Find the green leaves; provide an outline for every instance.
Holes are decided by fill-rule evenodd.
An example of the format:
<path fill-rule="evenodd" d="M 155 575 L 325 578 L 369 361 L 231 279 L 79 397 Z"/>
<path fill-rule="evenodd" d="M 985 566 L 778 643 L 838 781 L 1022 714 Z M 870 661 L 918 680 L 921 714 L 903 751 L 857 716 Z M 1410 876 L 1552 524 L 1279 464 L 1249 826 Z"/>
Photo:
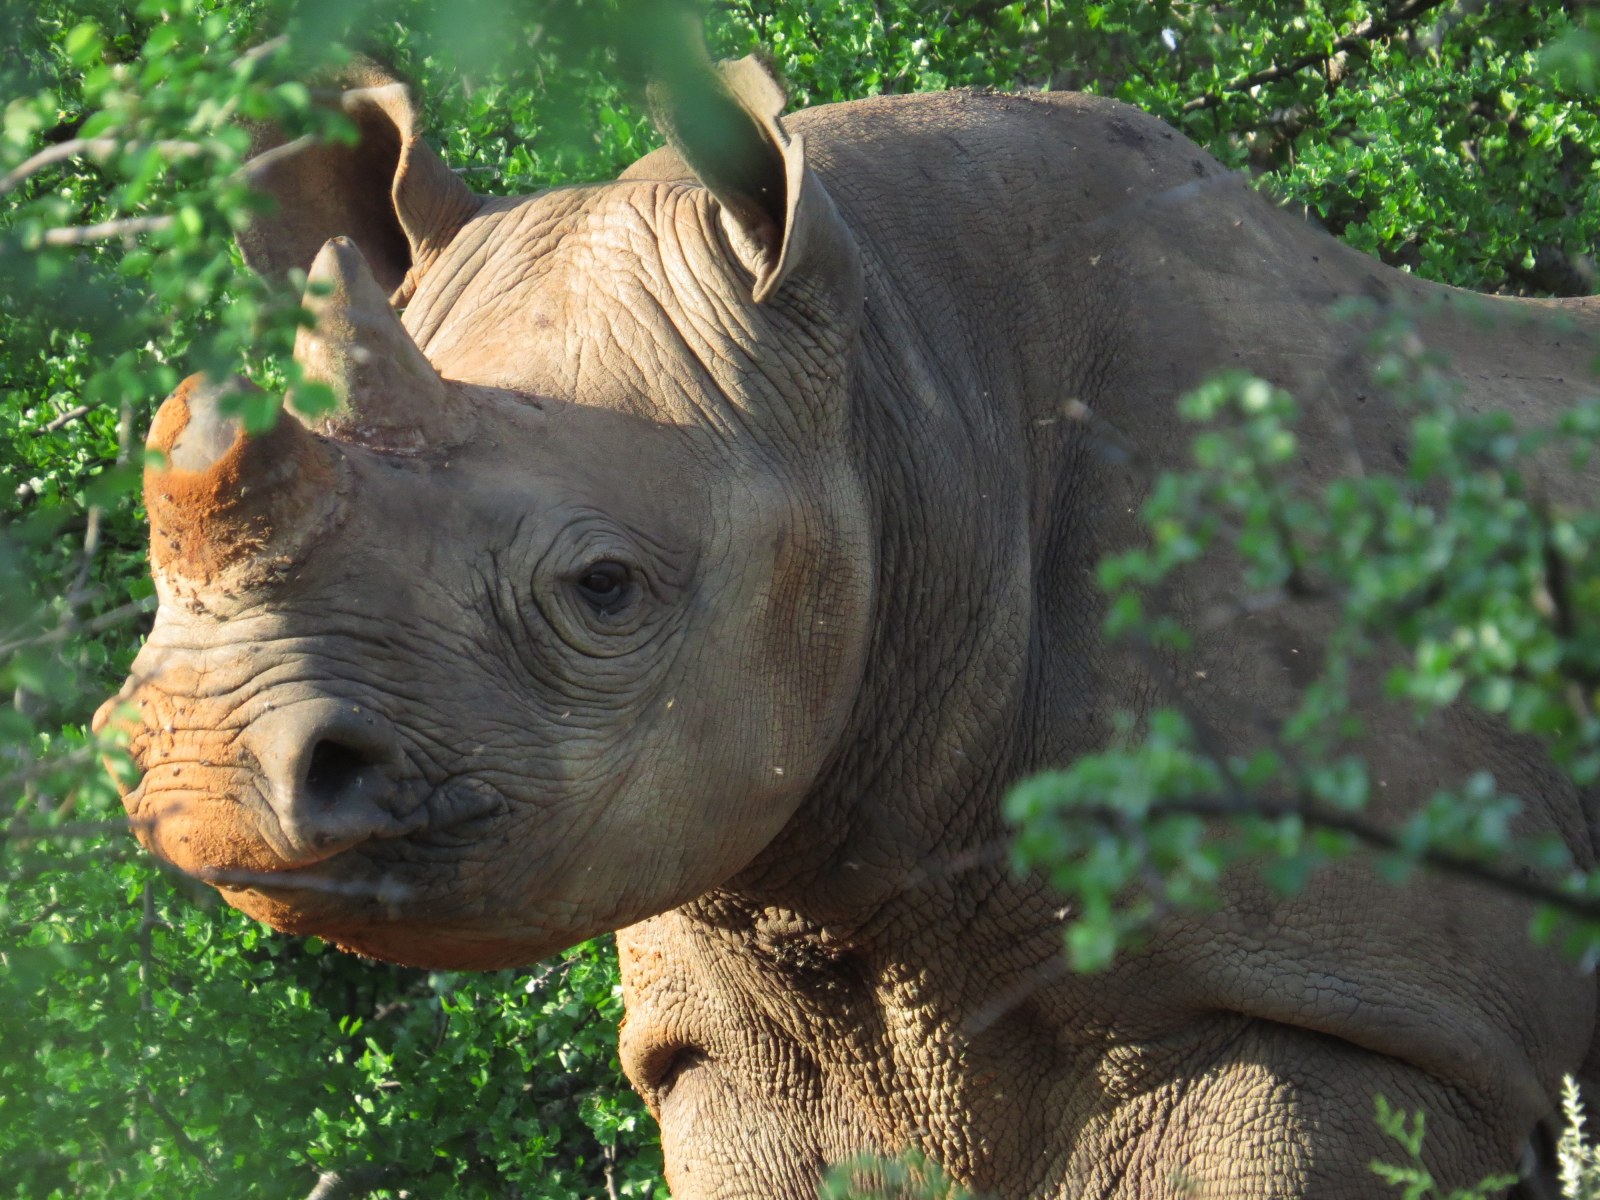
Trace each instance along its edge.
<path fill-rule="evenodd" d="M 1193 751 L 1191 732 L 1183 717 L 1169 709 L 1151 715 L 1147 734 L 1135 754 L 1116 750 L 1083 756 L 1066 769 L 1034 777 L 1013 789 L 1006 801 L 1006 817 L 1019 827 L 1013 853 L 1020 867 L 1042 870 L 1053 885 L 1073 902 L 1067 913 L 1067 948 L 1073 969 L 1090 972 L 1107 966 L 1122 943 L 1171 905 L 1194 906 L 1207 902 L 1225 857 L 1217 846 L 1205 844 L 1203 821 L 1186 804 L 1199 800 L 1202 811 L 1226 786 L 1215 764 Z"/>
<path fill-rule="evenodd" d="M 818 1192 L 819 1200 L 974 1200 L 972 1193 L 951 1180 L 937 1164 L 917 1150 L 909 1150 L 896 1158 L 864 1155 L 837 1165 L 830 1169 Z"/>
<path fill-rule="evenodd" d="M 1383 1133 L 1399 1144 L 1409 1162 L 1394 1165 L 1381 1159 L 1370 1164 L 1371 1171 L 1389 1185 L 1398 1189 L 1403 1200 L 1490 1200 L 1520 1182 L 1515 1174 L 1490 1176 L 1469 1187 L 1445 1189 L 1438 1185 L 1423 1163 L 1422 1153 L 1426 1135 L 1426 1113 L 1420 1110 L 1409 1113 L 1392 1105 L 1383 1095 L 1376 1097 L 1376 1122 Z"/>
<path fill-rule="evenodd" d="M 134 5 L 0 2 L 9 37 L 0 138 L 0 769 L 7 810 L 0 859 L 0 1133 L 10 1195 L 304 1195 L 321 1171 L 396 1166 L 372 1186 L 433 1196 L 661 1194 L 653 1128 L 615 1068 L 616 968 L 603 942 L 531 971 L 466 978 L 392 970 L 274 936 L 158 871 L 128 837 L 87 718 L 121 680 L 152 605 L 135 481 L 150 410 L 189 371 L 247 372 L 268 389 L 244 414 L 253 427 L 271 422 L 282 395 L 311 416 L 333 398 L 299 381 L 286 355 L 304 315 L 294 289 L 276 292 L 241 270 L 231 239 L 257 206 L 240 179 L 249 122 L 277 122 L 290 136 L 350 137 L 350 123 L 313 105 L 305 80 L 356 42 L 375 46 L 418 83 L 442 152 L 477 192 L 506 194 L 610 176 L 656 143 L 619 66 L 631 6 L 423 0 L 327 5 L 144 0 Z M 1250 864 L 1290 891 L 1354 843 L 1347 827 L 1377 783 L 1345 745 L 1356 732 L 1347 694 L 1377 628 L 1408 647 L 1386 686 L 1421 717 L 1465 699 L 1546 740 L 1579 781 L 1600 772 L 1593 733 L 1600 650 L 1596 517 L 1546 506 L 1521 470 L 1529 455 L 1590 455 L 1600 403 L 1535 432 L 1418 401 L 1408 468 L 1302 489 L 1293 478 L 1298 416 L 1281 392 L 1241 377 L 1212 383 L 1188 404 L 1203 434 L 1193 471 L 1155 483 L 1147 548 L 1101 566 L 1114 631 L 1166 656 L 1192 640 L 1160 603 L 1166 578 L 1229 547 L 1250 605 L 1336 592 L 1352 616 L 1273 746 L 1237 762 L 1209 753 L 1196 714 L 1175 705 L 1121 731 L 1119 744 L 1017 790 L 1009 809 L 1022 828 L 1017 853 L 1068 892 L 1072 960 L 1092 969 L 1165 910 L 1211 902 L 1223 872 Z M 1357 2 L 959 4 L 738 1 L 706 14 L 716 54 L 772 53 L 799 105 L 954 86 L 1087 88 L 1150 108 L 1359 246 L 1436 279 L 1517 289 L 1581 289 L 1600 227 L 1593 29 L 1554 5 L 1476 5 L 1387 30 L 1387 5 Z M 1381 859 L 1397 875 L 1436 853 L 1483 864 L 1508 848 L 1512 801 L 1485 779 L 1464 779 L 1425 808 Z M 1584 925 L 1547 911 L 1537 930 L 1581 957 L 1596 944 Z M 1428 366 L 1395 334 L 1390 383 L 1426 386 Z M 1513 852 L 1550 874 L 1569 870 L 1560 847 L 1517 843 Z M 946 1186 L 905 1165 L 883 1187 Z M 1573 894 L 1600 896 L 1600 884 L 1572 878 Z"/>
<path fill-rule="evenodd" d="M 303 318 L 298 292 L 275 293 L 240 269 L 231 238 L 256 205 L 237 174 L 249 147 L 240 118 L 277 122 L 291 135 L 348 136 L 348 122 L 312 107 L 304 73 L 344 52 L 289 23 L 288 37 L 262 41 L 254 7 L 172 2 L 112 16 L 57 3 L 30 14 L 60 37 L 29 48 L 31 77 L 51 86 L 7 105 L 0 149 L 0 463 L 0 695 L 0 792 L 7 800 L 0 860 L 0 1150 L 8 1169 L 7 1196 L 305 1195 L 323 1170 L 358 1174 L 381 1162 L 405 1173 L 372 1178 L 446 1197 L 510 1194 L 564 1200 L 575 1194 L 645 1196 L 659 1192 L 660 1156 L 641 1103 L 624 1086 L 614 1057 L 619 985 L 610 943 L 589 944 L 548 968 L 465 979 L 386 969 L 268 933 L 219 904 L 213 892 L 165 878 L 130 837 L 100 755 L 122 753 L 83 731 L 92 709 L 119 685 L 152 605 L 136 491 L 140 441 L 153 407 L 189 370 L 248 371 L 270 389 L 245 401 L 246 424 L 268 425 L 288 390 L 303 413 L 328 403 L 327 389 L 301 386 L 286 356 Z"/>
<path fill-rule="evenodd" d="M 1600 779 L 1600 605 L 1600 560 L 1595 554 L 1600 514 L 1565 509 L 1544 498 L 1538 463 L 1586 459 L 1597 427 L 1589 407 L 1518 427 L 1504 413 L 1466 410 L 1403 314 L 1373 334 L 1374 373 L 1410 411 L 1409 454 L 1403 475 L 1357 468 L 1316 488 L 1305 482 L 1298 463 L 1294 402 L 1262 381 L 1232 374 L 1212 380 L 1180 403 L 1182 416 L 1208 427 L 1193 440 L 1193 470 L 1157 479 L 1142 513 L 1150 543 L 1102 562 L 1099 582 L 1110 593 L 1107 632 L 1153 652 L 1188 644 L 1165 609 L 1180 572 L 1207 556 L 1207 570 L 1229 573 L 1240 617 L 1286 605 L 1316 605 L 1334 613 L 1328 636 L 1296 707 L 1283 714 L 1258 714 L 1263 744 L 1248 761 L 1225 756 L 1198 705 L 1156 709 L 1138 729 L 1124 718 L 1122 744 L 1014 788 L 1006 811 L 1018 828 L 1018 866 L 1042 871 L 1069 900 L 1068 951 L 1079 968 L 1099 966 L 1165 911 L 1210 903 L 1222 871 L 1249 860 L 1281 891 L 1297 890 L 1317 867 L 1360 843 L 1378 853 L 1378 869 L 1396 881 L 1424 863 L 1545 901 L 1579 919 L 1561 925 L 1566 951 L 1587 962 L 1600 952 L 1600 911 L 1586 904 L 1596 885 L 1552 839 L 1529 840 L 1515 833 L 1520 804 L 1483 771 L 1439 792 L 1395 831 L 1361 817 L 1375 783 L 1361 759 L 1353 687 L 1375 660 L 1389 660 L 1386 694 L 1409 705 L 1420 726 L 1463 700 L 1540 740 L 1577 785 Z M 1529 888 L 1523 866 L 1555 882 Z M 1547 915 L 1537 931 L 1553 937 L 1559 922 Z"/>

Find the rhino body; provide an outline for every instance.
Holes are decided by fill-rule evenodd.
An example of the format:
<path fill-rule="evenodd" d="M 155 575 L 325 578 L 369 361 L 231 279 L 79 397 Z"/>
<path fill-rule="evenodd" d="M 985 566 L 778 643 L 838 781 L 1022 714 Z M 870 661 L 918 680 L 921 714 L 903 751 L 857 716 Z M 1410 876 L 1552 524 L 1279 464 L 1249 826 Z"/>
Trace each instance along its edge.
<path fill-rule="evenodd" d="M 281 204 L 242 239 L 253 265 L 272 273 L 303 265 L 332 287 L 300 357 L 343 398 L 340 411 L 311 429 L 288 417 L 266 438 L 238 435 L 205 382 L 188 383 L 158 417 L 148 487 L 161 615 L 123 695 L 145 780 L 126 799 L 146 843 L 272 925 L 408 964 L 470 968 L 523 963 L 616 928 L 627 993 L 622 1061 L 661 1123 L 673 1196 L 809 1198 L 826 1163 L 917 1144 L 958 1179 L 995 1197 L 1356 1197 L 1383 1193 L 1367 1163 L 1397 1155 L 1372 1122 L 1374 1093 L 1428 1114 L 1427 1161 L 1451 1185 L 1517 1166 L 1564 1073 L 1584 1067 L 1595 1024 L 1594 982 L 1526 941 L 1524 907 L 1435 877 L 1392 890 L 1349 861 L 1287 898 L 1241 872 L 1219 912 L 1169 918 L 1145 947 L 1093 977 L 1062 970 L 1060 898 L 1008 870 L 999 799 L 1014 781 L 1105 745 L 1113 712 L 1165 702 L 1170 686 L 1101 641 L 1095 562 L 1139 537 L 1135 514 L 1154 474 L 1188 459 L 1172 400 L 1222 367 L 1249 369 L 1301 397 L 1306 478 L 1404 459 L 1405 418 L 1367 375 L 1362 328 L 1329 312 L 1343 298 L 1433 303 L 1421 334 L 1449 359 L 1465 403 L 1537 418 L 1585 392 L 1597 314 L 1585 302 L 1477 301 L 1504 318 L 1487 330 L 1451 293 L 1373 262 L 1275 208 L 1157 119 L 1093 96 L 958 94 L 873 99 L 779 117 L 774 85 L 749 61 L 722 70 L 711 121 L 659 102 L 670 143 L 611 183 L 504 201 L 472 197 L 417 138 L 405 89 L 375 85 L 345 96 L 363 143 L 263 161 L 256 176 Z M 1557 831 L 1584 866 L 1593 859 L 1583 799 L 1533 748 L 1471 712 L 1453 711 L 1431 731 L 1380 719 L 1366 747 L 1386 820 L 1480 768 L 1526 800 L 1525 828 Z M 1312 673 L 1330 614 L 1306 603 L 1209 626 L 1179 685 L 1241 749 Z M 1189 616 L 1228 600 L 1232 579 L 1196 571 L 1180 593 Z"/>

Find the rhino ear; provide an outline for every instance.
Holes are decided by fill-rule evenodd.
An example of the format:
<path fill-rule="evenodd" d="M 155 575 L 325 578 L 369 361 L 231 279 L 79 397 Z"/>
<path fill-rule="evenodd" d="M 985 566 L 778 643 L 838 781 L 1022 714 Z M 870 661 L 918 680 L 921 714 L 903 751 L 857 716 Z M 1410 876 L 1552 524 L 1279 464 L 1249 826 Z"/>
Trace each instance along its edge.
<path fill-rule="evenodd" d="M 736 253 L 754 276 L 753 299 L 760 304 L 774 295 L 788 278 L 800 272 L 827 282 L 852 276 L 856 261 L 853 243 L 829 196 L 806 162 L 803 138 L 786 133 L 779 118 L 785 103 L 784 92 L 764 65 L 753 56 L 711 67 L 697 38 L 697 53 L 682 68 L 656 74 L 646 89 L 653 120 L 676 152 L 721 204 L 725 229 Z"/>
<path fill-rule="evenodd" d="M 357 243 L 379 283 L 401 303 L 433 261 L 482 203 L 419 136 L 417 111 L 409 88 L 367 63 L 355 76 L 364 86 L 331 93 L 327 99 L 352 119 L 360 135 L 354 145 L 286 143 L 275 130 L 257 131 L 257 154 L 245 167 L 250 185 L 273 199 L 272 211 L 257 216 L 237 237 L 247 263 L 262 274 L 280 278 L 292 268 L 307 269 L 327 240 L 342 235 Z"/>

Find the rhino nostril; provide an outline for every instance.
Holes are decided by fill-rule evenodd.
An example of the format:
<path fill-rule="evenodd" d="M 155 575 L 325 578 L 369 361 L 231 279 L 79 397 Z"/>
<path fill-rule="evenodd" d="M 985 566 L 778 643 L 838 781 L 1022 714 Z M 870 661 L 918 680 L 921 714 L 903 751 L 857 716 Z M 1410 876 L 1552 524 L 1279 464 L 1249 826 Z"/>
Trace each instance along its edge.
<path fill-rule="evenodd" d="M 324 738 L 315 745 L 309 759 L 304 782 L 305 791 L 312 800 L 325 804 L 332 804 L 354 793 L 361 788 L 374 764 L 370 757 L 361 751 L 336 740 Z"/>
<path fill-rule="evenodd" d="M 252 720 L 240 740 L 258 768 L 262 796 L 273 811 L 283 857 L 296 860 L 377 837 L 401 835 L 405 827 L 393 810 L 401 797 L 402 755 L 396 731 L 383 717 L 345 701 L 313 698 L 277 706 Z"/>

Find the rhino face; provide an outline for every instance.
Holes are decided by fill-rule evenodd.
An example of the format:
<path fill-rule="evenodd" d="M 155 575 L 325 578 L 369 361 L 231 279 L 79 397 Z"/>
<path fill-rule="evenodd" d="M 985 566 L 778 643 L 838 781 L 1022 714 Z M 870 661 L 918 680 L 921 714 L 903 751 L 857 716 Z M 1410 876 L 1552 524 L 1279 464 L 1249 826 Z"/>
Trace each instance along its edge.
<path fill-rule="evenodd" d="M 862 669 L 870 594 L 866 502 L 844 444 L 849 343 L 860 308 L 860 270 L 838 216 L 760 101 L 738 103 L 765 135 L 786 202 L 773 217 L 719 183 L 636 181 L 509 202 L 466 200 L 401 122 L 393 208 L 412 255 L 407 265 L 366 257 L 382 237 L 332 238 L 314 259 L 308 303 L 319 319 L 296 349 L 308 375 L 331 383 L 341 407 L 312 428 L 286 410 L 271 433 L 247 437 L 225 413 L 227 386 L 188 380 L 157 414 L 146 485 L 160 612 L 128 683 L 98 720 L 126 722 L 142 780 L 124 798 L 142 842 L 162 857 L 218 887 L 231 904 L 285 931 L 319 934 L 351 950 L 417 965 L 475 969 L 523 962 L 686 901 L 738 872 L 790 819 L 839 737 Z M 378 279 L 411 293 L 403 326 Z M 444 234 L 417 214 L 448 216 Z"/>

